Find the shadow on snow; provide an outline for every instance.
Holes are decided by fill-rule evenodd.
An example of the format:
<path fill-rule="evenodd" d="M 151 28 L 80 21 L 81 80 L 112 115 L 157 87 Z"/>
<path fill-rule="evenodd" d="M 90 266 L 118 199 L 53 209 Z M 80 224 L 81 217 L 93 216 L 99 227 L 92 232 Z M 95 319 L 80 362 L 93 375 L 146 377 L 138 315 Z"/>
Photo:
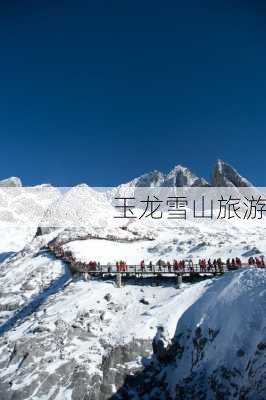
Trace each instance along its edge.
<path fill-rule="evenodd" d="M 64 264 L 65 270 L 64 274 L 57 279 L 46 289 L 35 297 L 27 304 L 23 308 L 19 310 L 3 324 L 0 327 L 0 337 L 5 333 L 10 330 L 18 323 L 18 325 L 22 324 L 25 318 L 27 317 L 37 310 L 48 298 L 50 296 L 56 293 L 62 289 L 63 290 L 66 286 L 68 284 L 72 281 L 71 274 L 70 270 L 67 264 Z"/>
<path fill-rule="evenodd" d="M 11 251 L 10 252 L 6 252 L 0 253 L 0 264 L 10 257 L 11 257 L 17 253 Z"/>

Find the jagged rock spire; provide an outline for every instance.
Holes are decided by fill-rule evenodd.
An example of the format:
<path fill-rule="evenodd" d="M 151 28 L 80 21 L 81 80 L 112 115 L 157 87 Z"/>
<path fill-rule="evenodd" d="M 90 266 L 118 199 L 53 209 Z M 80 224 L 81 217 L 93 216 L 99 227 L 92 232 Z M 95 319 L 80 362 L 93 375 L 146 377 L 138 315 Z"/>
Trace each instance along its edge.
<path fill-rule="evenodd" d="M 253 185 L 245 178 L 240 175 L 236 169 L 235 169 L 230 165 L 226 163 L 222 160 L 218 159 L 214 167 L 211 180 L 212 186 L 219 187 L 252 187 Z"/>

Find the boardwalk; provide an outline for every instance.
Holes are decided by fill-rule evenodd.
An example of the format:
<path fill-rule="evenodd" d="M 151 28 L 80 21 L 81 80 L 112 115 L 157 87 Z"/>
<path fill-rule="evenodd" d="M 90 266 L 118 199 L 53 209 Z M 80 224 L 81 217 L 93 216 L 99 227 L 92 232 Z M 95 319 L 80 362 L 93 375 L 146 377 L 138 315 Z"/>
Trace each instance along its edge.
<path fill-rule="evenodd" d="M 197 264 L 193 264 L 189 261 L 185 261 L 182 268 L 178 268 L 173 265 L 154 265 L 150 266 L 148 265 L 144 266 L 138 265 L 127 265 L 124 263 L 121 265 L 114 264 L 102 265 L 95 263 L 90 264 L 76 260 L 71 251 L 64 251 L 63 248 L 64 243 L 56 244 L 50 243 L 48 246 L 49 250 L 57 257 L 68 263 L 73 273 L 83 273 L 92 276 L 98 277 L 115 276 L 119 274 L 125 277 L 168 277 L 187 276 L 185 277 L 207 276 L 209 277 L 224 274 L 224 269 L 222 266 L 209 268 L 209 267 L 204 268 L 204 269 Z"/>
<path fill-rule="evenodd" d="M 57 257 L 68 263 L 70 268 L 73 273 L 82 273 L 87 275 L 85 276 L 93 276 L 102 278 L 110 276 L 134 277 L 138 278 L 145 277 L 181 277 L 187 279 L 210 277 L 221 275 L 225 272 L 231 270 L 237 270 L 242 267 L 247 267 L 252 265 L 243 263 L 237 256 L 232 265 L 224 262 L 220 259 L 214 260 L 214 262 L 203 260 L 199 263 L 193 263 L 192 260 L 183 260 L 172 264 L 169 262 L 165 263 L 162 261 L 152 265 L 152 264 L 145 265 L 143 260 L 139 265 L 127 265 L 124 261 L 114 264 L 101 265 L 95 262 L 83 262 L 76 259 L 70 250 L 64 250 L 63 246 L 67 243 L 56 243 L 54 241 L 48 244 L 49 250 Z M 266 267 L 262 258 L 256 262 L 260 263 L 261 267 Z M 253 265 L 255 267 L 255 259 Z"/>

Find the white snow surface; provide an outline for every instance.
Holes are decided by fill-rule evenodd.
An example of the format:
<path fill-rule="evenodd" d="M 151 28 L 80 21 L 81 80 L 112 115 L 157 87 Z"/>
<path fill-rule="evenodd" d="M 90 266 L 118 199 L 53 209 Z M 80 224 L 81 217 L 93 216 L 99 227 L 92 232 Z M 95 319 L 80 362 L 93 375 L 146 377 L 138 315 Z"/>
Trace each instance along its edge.
<path fill-rule="evenodd" d="M 61 292 L 49 297 L 36 313 L 27 318 L 21 325 L 11 330 L 0 339 L 0 360 L 7 362 L 11 352 L 15 344 L 24 343 L 27 347 L 30 342 L 34 348 L 34 342 L 38 337 L 34 332 L 38 328 L 42 329 L 40 334 L 42 343 L 49 343 L 49 349 L 43 354 L 34 356 L 35 374 L 30 373 L 31 366 L 25 366 L 23 372 L 14 377 L 14 364 L 12 363 L 0 372 L 0 381 L 5 382 L 12 374 L 14 380 L 12 388 L 22 390 L 29 383 L 20 378 L 24 373 L 36 389 L 30 398 L 39 400 L 43 383 L 42 379 L 46 380 L 63 366 L 71 361 L 73 365 L 85 365 L 89 375 L 102 375 L 101 365 L 103 361 L 103 357 L 108 353 L 108 349 L 127 344 L 136 339 L 152 339 L 156 333 L 157 326 L 162 324 L 172 337 L 174 333 L 177 321 L 183 313 L 206 289 L 206 282 L 202 282 L 192 286 L 187 285 L 179 291 L 173 286 L 158 287 L 137 285 L 130 284 L 119 289 L 111 282 L 90 281 L 92 282 L 78 281 L 70 284 Z M 46 399 L 63 400 L 70 389 L 58 380 L 57 386 L 60 390 L 56 396 L 46 393 Z M 61 334 L 62 345 L 58 344 L 58 328 L 63 326 Z M 149 304 L 144 304 L 139 301 L 145 297 Z M 38 372 L 40 363 L 43 379 Z M 105 295 L 110 295 L 110 299 L 106 300 Z"/>
<path fill-rule="evenodd" d="M 123 239 L 143 238 L 144 239 L 130 243 L 115 242 L 108 240 L 100 240 L 94 239 L 70 241 L 64 248 L 72 251 L 76 258 L 82 261 L 87 261 L 94 260 L 105 265 L 109 262 L 114 263 L 122 259 L 132 265 L 138 265 L 142 259 L 147 263 L 150 261 L 155 262 L 159 259 L 167 260 L 171 261 L 175 259 L 192 259 L 197 261 L 201 258 L 216 258 L 220 257 L 224 260 L 229 257 L 241 257 L 243 262 L 247 262 L 250 255 L 263 254 L 266 252 L 266 239 L 265 235 L 266 229 L 262 226 L 258 226 L 254 223 L 246 224 L 242 221 L 238 222 L 232 222 L 224 221 L 216 224 L 205 222 L 179 221 L 178 224 L 174 221 L 166 220 L 160 222 L 152 220 L 148 220 L 141 222 L 137 221 L 129 222 L 126 226 L 126 231 L 116 228 L 109 229 L 105 228 L 102 232 L 113 234 L 118 238 Z M 145 237 L 153 239 L 154 240 L 145 240 Z"/>
<path fill-rule="evenodd" d="M 12 177 L 11 180 L 7 179 L 8 183 L 4 183 L 2 187 L 0 184 L 0 254 L 6 252 L 17 251 L 23 248 L 25 244 L 31 241 L 35 234 L 38 226 L 46 209 L 61 196 L 59 190 L 49 185 L 42 185 L 24 188 L 19 185 L 19 183 L 15 184 Z"/>
<path fill-rule="evenodd" d="M 177 356 L 175 364 L 162 370 L 162 375 L 166 373 L 166 379 L 172 398 L 176 398 L 176 384 L 182 385 L 185 379 L 193 375 L 193 379 L 190 389 L 194 383 L 194 397 L 199 388 L 203 389 L 208 399 L 216 398 L 214 386 L 210 386 L 210 380 L 218 382 L 223 385 L 223 390 L 228 389 L 227 398 L 232 399 L 238 397 L 241 390 L 246 393 L 246 399 L 264 399 L 266 395 L 265 373 L 265 359 L 263 351 L 266 343 L 266 270 L 245 269 L 244 270 L 232 273 L 227 273 L 222 279 L 210 281 L 204 288 L 204 292 L 181 317 L 178 322 L 175 334 L 175 339 L 184 350 L 182 356 Z M 199 343 L 205 343 L 200 348 Z M 227 371 L 227 375 L 222 371 Z M 190 398 L 188 394 L 186 398 Z"/>

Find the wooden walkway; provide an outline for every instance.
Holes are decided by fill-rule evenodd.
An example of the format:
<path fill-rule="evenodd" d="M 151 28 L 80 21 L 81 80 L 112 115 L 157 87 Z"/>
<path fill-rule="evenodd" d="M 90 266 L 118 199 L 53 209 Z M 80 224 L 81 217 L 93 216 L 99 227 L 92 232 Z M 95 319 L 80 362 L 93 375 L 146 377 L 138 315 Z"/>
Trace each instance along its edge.
<path fill-rule="evenodd" d="M 92 276 L 101 278 L 112 277 L 132 277 L 141 278 L 145 277 L 150 278 L 154 277 L 177 278 L 179 277 L 188 280 L 193 280 L 196 278 L 209 278 L 221 275 L 228 270 L 225 264 L 213 266 L 207 266 L 203 269 L 200 265 L 191 263 L 191 260 L 185 260 L 182 267 L 177 267 L 173 265 L 152 265 L 152 267 L 147 264 L 144 268 L 139 265 L 127 265 L 121 268 L 115 264 L 102 265 L 98 264 L 92 266 L 85 262 L 78 260 L 73 256 L 72 252 L 68 250 L 64 251 L 63 246 L 69 241 L 57 243 L 53 241 L 48 244 L 48 248 L 54 256 L 68 263 L 70 268 L 73 273 L 82 273 L 89 277 Z M 229 270 L 237 270 L 239 267 L 231 268 Z M 243 264 L 242 267 L 245 267 L 249 265 Z"/>
<path fill-rule="evenodd" d="M 196 277 L 211 277 L 225 273 L 223 267 L 209 268 L 207 266 L 205 271 L 200 266 L 195 264 L 193 265 L 188 261 L 185 262 L 185 267 L 176 269 L 172 264 L 170 268 L 168 265 L 163 266 L 153 265 L 152 268 L 147 264 L 144 269 L 139 265 L 128 265 L 125 269 L 117 268 L 117 266 L 113 264 L 103 265 L 98 265 L 94 268 L 85 263 L 75 259 L 70 251 L 64 251 L 63 247 L 68 241 L 59 243 L 55 243 L 53 241 L 48 244 L 49 251 L 56 257 L 68 263 L 70 268 L 73 273 L 82 273 L 88 276 L 100 277 L 115 276 L 120 275 L 123 277 L 134 277 L 138 278 L 149 277 L 176 277 L 180 276 L 193 279 Z"/>

